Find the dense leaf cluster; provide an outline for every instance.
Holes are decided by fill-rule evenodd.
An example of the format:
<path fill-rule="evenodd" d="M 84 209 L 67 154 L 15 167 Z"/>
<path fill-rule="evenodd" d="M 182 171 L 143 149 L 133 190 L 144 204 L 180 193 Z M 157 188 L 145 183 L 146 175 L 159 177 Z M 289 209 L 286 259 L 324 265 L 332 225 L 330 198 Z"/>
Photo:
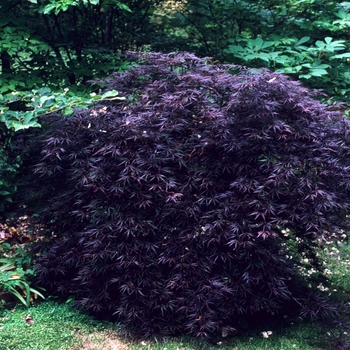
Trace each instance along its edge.
<path fill-rule="evenodd" d="M 49 218 L 55 222 L 57 237 L 37 261 L 37 272 L 40 283 L 64 294 L 75 295 L 77 304 L 97 314 L 113 316 L 142 330 L 145 334 L 186 332 L 204 336 L 216 331 L 226 334 L 239 326 L 239 321 L 244 315 L 267 311 L 273 313 L 286 301 L 293 299 L 293 282 L 297 273 L 295 263 L 288 259 L 286 240 L 281 231 L 287 229 L 304 242 L 303 249 L 312 249 L 312 241 L 331 231 L 336 233 L 346 222 L 346 214 L 349 208 L 350 163 L 349 123 L 337 112 L 328 111 L 325 106 L 313 99 L 313 94 L 285 76 L 264 70 L 248 70 L 241 67 L 214 64 L 208 59 L 200 59 L 189 53 L 166 54 L 148 53 L 137 57 L 139 65 L 124 73 L 116 73 L 104 82 L 109 89 L 116 89 L 126 100 L 118 100 L 86 110 L 77 110 L 71 118 L 53 114 L 43 120 L 45 132 L 34 148 L 41 148 L 42 157 L 35 167 L 37 176 L 32 185 L 39 187 L 49 182 L 51 200 L 45 202 Z"/>

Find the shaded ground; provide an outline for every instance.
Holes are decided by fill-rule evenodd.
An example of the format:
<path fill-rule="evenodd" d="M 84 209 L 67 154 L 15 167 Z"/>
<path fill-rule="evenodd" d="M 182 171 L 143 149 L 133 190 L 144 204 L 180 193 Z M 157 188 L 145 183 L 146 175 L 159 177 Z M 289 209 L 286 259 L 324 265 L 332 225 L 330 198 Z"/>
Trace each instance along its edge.
<path fill-rule="evenodd" d="M 44 226 L 35 216 L 25 215 L 19 215 L 4 219 L 0 219 L 0 244 L 5 243 L 17 244 L 24 245 L 24 244 L 36 241 L 41 240 L 45 237 L 46 232 Z"/>
<path fill-rule="evenodd" d="M 127 350 L 128 346 L 124 343 L 116 336 L 115 332 L 109 331 L 104 331 L 102 332 L 95 332 L 88 335 L 89 336 L 83 335 L 79 335 L 78 337 L 81 343 L 78 347 L 73 348 L 70 350 Z"/>

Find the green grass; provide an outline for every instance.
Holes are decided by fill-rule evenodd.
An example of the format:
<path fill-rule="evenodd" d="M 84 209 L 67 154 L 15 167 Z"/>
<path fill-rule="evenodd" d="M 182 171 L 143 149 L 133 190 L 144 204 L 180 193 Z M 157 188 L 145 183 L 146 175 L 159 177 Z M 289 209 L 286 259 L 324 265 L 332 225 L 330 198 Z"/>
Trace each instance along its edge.
<path fill-rule="evenodd" d="M 311 323 L 301 322 L 297 324 L 271 325 L 261 324 L 256 329 L 239 336 L 230 339 L 222 338 L 211 342 L 195 339 L 190 337 L 168 338 L 156 341 L 142 340 L 131 342 L 117 336 L 118 332 L 118 325 L 107 322 L 98 321 L 87 315 L 74 309 L 70 305 L 49 300 L 40 303 L 28 309 L 20 305 L 13 310 L 3 310 L 0 319 L 0 350 L 74 350 L 83 349 L 96 350 L 121 349 L 138 350 L 206 350 L 214 349 L 229 350 L 318 350 L 331 349 L 329 339 L 323 330 Z M 273 331 L 267 340 L 262 336 L 261 331 Z M 30 313 L 35 323 L 28 324 L 25 317 Z"/>
<path fill-rule="evenodd" d="M 183 337 L 175 339 L 167 339 L 157 343 L 144 341 L 130 345 L 130 349 L 137 350 L 227 350 L 290 350 L 294 349 L 299 350 L 318 350 L 331 349 L 329 340 L 322 329 L 310 323 L 300 322 L 298 325 L 292 325 L 287 328 L 271 328 L 261 325 L 260 329 L 265 331 L 270 330 L 273 332 L 269 338 L 265 339 L 259 330 L 255 330 L 244 335 L 226 340 L 224 339 L 219 339 L 212 343 L 198 340 L 187 337 Z"/>
<path fill-rule="evenodd" d="M 74 309 L 67 304 L 59 303 L 52 301 L 44 301 L 28 309 L 19 305 L 13 310 L 4 310 L 0 311 L 0 347 L 1 350 L 62 350 L 75 348 L 80 349 L 82 334 L 87 336 L 93 332 L 101 332 L 107 329 L 111 330 L 118 326 L 105 322 L 99 322 L 88 316 Z M 29 325 L 26 321 L 26 317 L 29 313 L 32 317 L 35 323 Z"/>

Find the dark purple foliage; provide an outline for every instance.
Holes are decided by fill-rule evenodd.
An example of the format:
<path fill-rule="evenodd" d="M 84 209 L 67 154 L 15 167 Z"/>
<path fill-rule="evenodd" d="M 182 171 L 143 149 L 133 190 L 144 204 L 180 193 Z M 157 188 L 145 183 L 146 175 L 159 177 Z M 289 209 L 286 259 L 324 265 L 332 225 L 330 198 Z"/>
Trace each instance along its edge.
<path fill-rule="evenodd" d="M 139 65 L 124 73 L 115 73 L 104 82 L 108 89 L 115 89 L 126 98 L 87 110 L 77 110 L 72 118 L 53 114 L 44 120 L 47 131 L 41 142 L 42 158 L 35 168 L 38 184 L 49 181 L 51 200 L 45 203 L 50 218 L 56 220 L 57 238 L 38 260 L 37 269 L 40 283 L 66 295 L 75 294 L 77 304 L 97 314 L 110 315 L 142 330 L 145 334 L 187 332 L 201 337 L 223 329 L 228 333 L 238 326 L 241 317 L 263 311 L 274 313 L 287 301 L 293 299 L 293 283 L 297 270 L 294 263 L 286 260 L 285 239 L 280 230 L 288 228 L 312 250 L 312 241 L 329 232 L 336 232 L 346 224 L 346 214 L 349 208 L 349 122 L 336 112 L 330 111 L 313 97 L 313 93 L 285 76 L 264 70 L 252 71 L 239 67 L 215 64 L 208 59 L 201 59 L 187 53 L 167 54 L 150 53 L 139 56 Z"/>

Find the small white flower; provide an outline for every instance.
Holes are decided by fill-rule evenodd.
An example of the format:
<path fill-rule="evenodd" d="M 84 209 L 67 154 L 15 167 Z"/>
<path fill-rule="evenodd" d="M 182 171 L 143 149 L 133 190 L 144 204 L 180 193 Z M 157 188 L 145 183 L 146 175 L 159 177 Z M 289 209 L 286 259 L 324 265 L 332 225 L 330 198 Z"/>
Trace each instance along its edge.
<path fill-rule="evenodd" d="M 263 331 L 265 332 L 261 332 L 262 336 L 267 339 L 268 338 L 274 333 L 271 331 Z"/>

